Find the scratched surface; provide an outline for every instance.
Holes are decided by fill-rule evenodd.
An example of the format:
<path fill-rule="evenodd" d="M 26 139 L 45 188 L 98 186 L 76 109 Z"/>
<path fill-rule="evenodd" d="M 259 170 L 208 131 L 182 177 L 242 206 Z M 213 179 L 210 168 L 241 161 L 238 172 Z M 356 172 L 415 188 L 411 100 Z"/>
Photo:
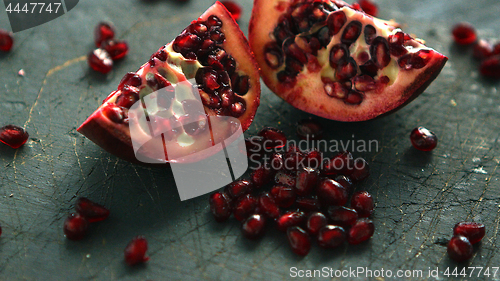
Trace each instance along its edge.
<path fill-rule="evenodd" d="M 16 150 L 0 145 L 0 222 L 3 232 L 0 242 L 0 279 L 24 280 L 75 279 L 181 280 L 288 279 L 292 265 L 301 269 L 320 269 L 325 266 L 337 269 L 365 266 L 371 269 L 427 270 L 438 267 L 441 273 L 449 266 L 456 266 L 447 257 L 444 247 L 435 242 L 450 237 L 452 225 L 461 220 L 477 220 L 487 225 L 486 237 L 467 266 L 500 266 L 497 239 L 500 220 L 499 145 L 500 123 L 499 84 L 478 77 L 477 66 L 468 53 L 450 42 L 449 29 L 458 20 L 470 21 L 478 28 L 480 36 L 498 39 L 500 1 L 490 0 L 467 1 L 463 0 L 437 1 L 380 0 L 381 17 L 396 19 L 405 25 L 407 31 L 427 39 L 427 44 L 449 56 L 450 60 L 436 81 L 415 101 L 397 113 L 381 119 L 354 124 L 320 120 L 327 129 L 327 139 L 344 140 L 378 140 L 379 150 L 356 155 L 368 158 L 372 169 L 371 179 L 356 188 L 369 190 L 376 199 L 375 234 L 371 242 L 358 246 L 345 246 L 333 251 L 324 251 L 315 246 L 306 258 L 299 258 L 291 253 L 283 234 L 271 230 L 260 242 L 249 242 L 240 235 L 239 224 L 233 220 L 224 224 L 215 223 L 208 211 L 207 195 L 181 203 L 170 170 L 132 165 L 108 154 L 78 133 L 76 129 L 98 106 L 104 97 L 115 88 L 124 73 L 136 70 L 159 47 L 168 42 L 207 7 L 212 1 L 191 0 L 185 4 L 172 1 L 143 2 L 136 0 L 104 1 L 84 0 L 68 14 L 50 23 L 16 34 L 16 43 L 12 53 L 0 55 L 0 125 L 12 123 L 26 127 L 32 137 L 23 148 Z M 108 76 L 101 76 L 89 70 L 84 57 L 93 48 L 92 29 L 99 20 L 111 20 L 117 27 L 118 37 L 129 41 L 130 53 Z M 88 237 L 80 242 L 67 241 L 63 236 L 62 223 L 80 195 L 108 206 L 112 213 L 107 221 L 92 225 Z M 294 139 L 294 125 L 299 119 L 310 116 L 283 102 L 264 87 L 256 119 L 247 135 L 252 135 L 264 125 L 277 126 Z M 144 266 L 129 268 L 123 263 L 123 248 L 132 237 L 140 234 L 148 237 L 151 260 Z M 440 139 L 437 149 L 431 153 L 420 153 L 410 147 L 408 136 L 411 129 L 419 124 L 434 130 Z M 251 0 L 245 0 L 241 26 L 246 33 L 251 7 Z M 0 27 L 8 27 L 6 12 L 0 11 Z M 16 74 L 21 67 L 27 73 L 24 78 Z"/>

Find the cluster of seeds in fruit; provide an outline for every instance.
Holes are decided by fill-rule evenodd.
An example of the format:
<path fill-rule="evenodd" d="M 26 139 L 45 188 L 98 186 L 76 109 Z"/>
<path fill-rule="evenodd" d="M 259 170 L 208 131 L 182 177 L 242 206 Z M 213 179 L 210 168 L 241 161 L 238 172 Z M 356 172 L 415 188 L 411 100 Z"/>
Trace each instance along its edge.
<path fill-rule="evenodd" d="M 473 245 L 481 241 L 485 235 L 485 228 L 484 224 L 479 223 L 475 222 L 461 222 L 457 223 L 453 229 L 453 237 L 449 240 L 447 248 L 447 252 L 449 257 L 458 262 L 462 262 L 467 260 L 471 258 L 473 254 Z"/>
<path fill-rule="evenodd" d="M 1 142 L 15 149 L 16 149 L 24 145 L 28 139 L 29 138 L 29 134 L 22 128 L 18 126 L 12 125 L 7 125 L 1 128 L 0 129 L 0 142 Z"/>
<path fill-rule="evenodd" d="M 77 201 L 75 205 L 76 213 L 71 213 L 66 219 L 63 226 L 63 230 L 66 237 L 71 240 L 81 240 L 86 236 L 88 229 L 90 223 L 97 222 L 104 220 L 109 216 L 109 210 L 103 206 L 88 199 L 81 196 Z"/>
<path fill-rule="evenodd" d="M 0 51 L 7 52 L 11 50 L 13 46 L 14 41 L 12 33 L 7 31 L 3 29 L 0 29 Z"/>
<path fill-rule="evenodd" d="M 317 150 L 304 151 L 293 145 L 286 145 L 287 141 L 286 136 L 278 129 L 267 127 L 259 131 L 259 137 L 255 137 L 247 142 L 252 144 L 251 150 L 255 152 L 257 147 L 264 151 L 259 153 L 260 165 L 252 168 L 249 179 L 240 179 L 228 185 L 221 191 L 212 194 L 209 198 L 210 210 L 217 222 L 224 222 L 233 215 L 236 220 L 240 221 L 242 234 L 249 239 L 256 239 L 262 237 L 268 225 L 274 224 L 278 230 L 286 233 L 287 239 L 293 252 L 299 255 L 307 255 L 314 238 L 322 248 L 334 248 L 344 243 L 358 244 L 370 239 L 374 232 L 374 224 L 370 218 L 374 208 L 373 197 L 366 191 L 353 192 L 354 186 L 369 176 L 369 165 L 361 158 L 355 159 L 349 151 L 342 152 L 329 159 L 323 158 L 323 154 Z M 349 207 L 345 206 L 349 202 Z"/>
<path fill-rule="evenodd" d="M 94 34 L 94 39 L 97 49 L 96 49 L 89 53 L 87 61 L 90 67 L 94 70 L 105 74 L 111 71 L 113 67 L 113 61 L 124 58 L 127 54 L 129 49 L 128 44 L 124 41 L 115 40 L 115 30 L 112 24 L 107 22 L 101 22 L 95 27 Z"/>
<path fill-rule="evenodd" d="M 423 127 L 417 127 L 412 130 L 410 134 L 410 140 L 413 146 L 417 149 L 423 151 L 430 151 L 434 149 L 437 145 L 438 139 L 435 133 Z"/>

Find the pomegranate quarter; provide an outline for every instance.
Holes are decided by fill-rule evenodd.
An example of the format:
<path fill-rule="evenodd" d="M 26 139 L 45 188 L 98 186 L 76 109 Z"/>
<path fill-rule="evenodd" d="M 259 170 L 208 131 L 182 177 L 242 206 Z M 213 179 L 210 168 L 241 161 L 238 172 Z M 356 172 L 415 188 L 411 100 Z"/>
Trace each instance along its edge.
<path fill-rule="evenodd" d="M 296 108 L 326 118 L 341 121 L 358 121 L 369 120 L 402 107 L 422 93 L 437 76 L 447 61 L 447 57 L 422 44 L 421 40 L 413 38 L 388 22 L 373 17 L 361 11 L 356 10 L 345 2 L 336 0 L 255 0 L 249 27 L 249 41 L 261 70 L 262 79 L 272 91 Z"/>

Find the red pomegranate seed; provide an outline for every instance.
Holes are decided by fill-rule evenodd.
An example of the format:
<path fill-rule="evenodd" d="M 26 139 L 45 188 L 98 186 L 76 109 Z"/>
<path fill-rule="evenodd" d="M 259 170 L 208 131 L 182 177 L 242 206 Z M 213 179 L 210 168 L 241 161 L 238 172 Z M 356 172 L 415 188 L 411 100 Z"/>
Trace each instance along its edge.
<path fill-rule="evenodd" d="M 271 157 L 270 164 L 272 169 L 276 171 L 278 171 L 284 168 L 284 159 L 283 154 L 279 153 L 273 153 Z"/>
<path fill-rule="evenodd" d="M 323 127 L 316 119 L 306 118 L 308 119 L 303 119 L 298 122 L 296 132 L 299 138 L 306 140 L 318 140 L 323 138 L 323 134 L 324 132 Z"/>
<path fill-rule="evenodd" d="M 114 27 L 111 23 L 107 22 L 101 22 L 95 27 L 94 32 L 95 45 L 99 48 L 104 41 L 111 40 L 113 39 L 115 35 L 115 31 Z"/>
<path fill-rule="evenodd" d="M 86 218 L 79 214 L 71 213 L 66 219 L 64 223 L 63 230 L 66 237 L 67 238 L 71 240 L 80 240 L 84 238 L 87 232 L 88 228 L 88 222 Z"/>
<path fill-rule="evenodd" d="M 123 109 L 111 103 L 110 102 L 107 106 L 102 109 L 103 114 L 112 121 L 118 123 L 122 122 L 124 118 L 124 113 Z"/>
<path fill-rule="evenodd" d="M 286 213 L 279 217 L 276 221 L 277 225 L 277 229 L 284 232 L 285 231 L 290 227 L 294 226 L 298 226 L 302 225 L 306 218 L 306 214 L 304 212 L 300 211 L 291 211 Z"/>
<path fill-rule="evenodd" d="M 430 151 L 434 149 L 437 145 L 438 140 L 436 135 L 431 131 L 423 127 L 418 127 L 414 129 L 413 129 L 410 135 L 410 139 L 413 146 L 417 149 L 423 151 Z"/>
<path fill-rule="evenodd" d="M 209 200 L 210 206 L 211 211 L 214 217 L 217 222 L 222 222 L 226 220 L 230 217 L 231 213 L 231 211 L 230 198 L 224 193 L 218 192 L 211 195 Z"/>
<path fill-rule="evenodd" d="M 247 157 L 252 161 L 257 161 L 260 159 L 263 152 L 263 144 L 264 138 L 258 136 L 254 136 L 249 138 L 245 139 L 245 144 Z"/>
<path fill-rule="evenodd" d="M 480 66 L 479 68 L 480 72 L 483 76 L 498 79 L 500 78 L 500 55 L 494 55 L 482 61 Z"/>
<path fill-rule="evenodd" d="M 335 181 L 331 179 L 323 179 L 319 184 L 316 191 L 319 199 L 326 205 L 333 205 L 337 206 L 346 205 L 348 198 L 348 194 L 346 189 L 341 185 Z"/>
<path fill-rule="evenodd" d="M 308 167 L 314 169 L 319 170 L 323 162 L 323 157 L 322 153 L 317 150 L 313 149 L 314 150 L 309 151 L 304 160 L 306 167 Z"/>
<path fill-rule="evenodd" d="M 146 239 L 142 236 L 138 236 L 134 238 L 133 238 L 126 247 L 124 251 L 125 262 L 129 265 L 131 266 L 145 262 L 149 260 L 149 257 L 146 257 L 145 255 L 148 248 L 148 243 Z"/>
<path fill-rule="evenodd" d="M 309 252 L 311 247 L 311 243 L 309 235 L 301 228 L 297 226 L 293 226 L 295 227 L 290 227 L 287 231 L 287 236 L 289 244 L 291 247 L 293 252 L 298 255 L 303 256 L 307 255 Z"/>
<path fill-rule="evenodd" d="M 279 207 L 286 208 L 291 207 L 295 202 L 296 196 L 296 192 L 294 187 L 283 185 L 275 185 L 270 191 L 270 193 Z"/>
<path fill-rule="evenodd" d="M 488 42 L 485 40 L 481 39 L 474 45 L 473 52 L 473 57 L 479 60 L 482 60 L 489 57 L 493 55 L 493 46 Z"/>
<path fill-rule="evenodd" d="M 121 80 L 118 86 L 118 90 L 120 90 L 124 88 L 124 87 L 128 85 L 129 86 L 138 87 L 142 85 L 142 80 L 140 76 L 132 72 L 128 72 L 128 73 L 124 75 L 124 76 Z"/>
<path fill-rule="evenodd" d="M 296 205 L 300 210 L 309 211 L 319 211 L 321 207 L 321 205 L 317 197 L 300 197 L 296 199 Z"/>
<path fill-rule="evenodd" d="M 80 197 L 77 201 L 75 207 L 76 211 L 81 215 L 85 217 L 88 221 L 90 223 L 96 222 L 104 220 L 109 216 L 110 212 L 110 211 L 103 206 L 99 204 L 95 203 L 88 199 L 84 197 Z"/>
<path fill-rule="evenodd" d="M 319 173 L 317 170 L 310 168 L 305 168 L 301 170 L 300 169 L 297 173 L 296 179 L 296 186 L 295 184 L 297 195 L 302 196 L 304 196 L 309 195 L 317 184 L 319 179 Z"/>
<path fill-rule="evenodd" d="M 447 248 L 447 252 L 449 256 L 449 257 L 458 262 L 462 262 L 467 260 L 471 258 L 473 254 L 473 247 L 469 240 L 466 237 L 459 235 L 451 238 L 448 244 Z"/>
<path fill-rule="evenodd" d="M 464 22 L 462 22 L 455 25 L 454 26 L 452 30 L 452 34 L 454 39 L 457 44 L 464 45 L 468 45 L 473 43 L 476 41 L 477 37 L 475 29 L 470 23 Z"/>
<path fill-rule="evenodd" d="M 259 214 L 254 214 L 247 218 L 243 223 L 241 229 L 244 236 L 249 239 L 254 240 L 259 238 L 262 237 L 265 231 L 265 225 L 266 221 L 265 217 Z"/>
<path fill-rule="evenodd" d="M 235 218 L 239 221 L 241 221 L 245 219 L 255 212 L 257 205 L 257 200 L 254 196 L 250 194 L 246 194 L 239 199 L 235 205 L 233 212 Z"/>
<path fill-rule="evenodd" d="M 274 170 L 269 167 L 266 165 L 262 165 L 252 172 L 250 176 L 255 188 L 260 188 L 264 185 L 270 182 L 274 175 Z"/>
<path fill-rule="evenodd" d="M 113 66 L 113 62 L 111 58 L 107 52 L 103 49 L 99 48 L 89 53 L 87 61 L 90 67 L 94 70 L 105 74 L 110 72 L 111 71 Z"/>
<path fill-rule="evenodd" d="M 372 17 L 377 17 L 378 13 L 378 7 L 373 1 L 369 0 L 358 0 L 358 2 L 362 10 L 369 15 L 374 16 Z"/>
<path fill-rule="evenodd" d="M 323 213 L 319 212 L 314 212 L 309 215 L 307 221 L 306 226 L 307 230 L 311 235 L 316 236 L 321 228 L 327 225 L 328 221 L 326 217 Z"/>
<path fill-rule="evenodd" d="M 340 175 L 336 177 L 335 176 L 334 180 L 343 186 L 348 192 L 348 194 L 353 183 L 352 180 L 347 177 L 343 175 Z"/>
<path fill-rule="evenodd" d="M 367 217 L 371 216 L 372 213 L 374 208 L 374 204 L 372 196 L 366 191 L 359 191 L 355 193 L 354 193 L 351 200 L 351 208 L 355 209 L 357 212 L 359 217 Z"/>
<path fill-rule="evenodd" d="M 342 227 L 338 226 L 330 225 L 326 225 L 319 230 L 317 239 L 318 241 L 319 246 L 323 248 L 334 248 L 339 246 L 346 241 L 346 235 L 345 231 Z"/>
<path fill-rule="evenodd" d="M 258 209 L 259 207 L 262 213 L 270 218 L 275 219 L 279 217 L 280 215 L 280 210 L 278 206 L 273 198 L 269 193 L 265 192 L 260 195 L 258 199 Z"/>
<path fill-rule="evenodd" d="M 110 56 L 112 60 L 118 60 L 124 58 L 128 53 L 129 49 L 128 45 L 126 41 L 118 41 L 110 40 L 102 43 L 101 47 L 107 51 Z"/>
<path fill-rule="evenodd" d="M 12 49 L 14 41 L 12 33 L 7 31 L 3 29 L 0 29 L 0 51 L 8 52 L 9 51 Z"/>
<path fill-rule="evenodd" d="M 333 224 L 342 226 L 343 227 L 347 228 L 352 226 L 356 222 L 358 218 L 358 214 L 356 210 L 342 206 L 332 206 L 328 208 L 328 214 Z"/>
<path fill-rule="evenodd" d="M 24 145 L 28 139 L 29 138 L 29 134 L 22 128 L 14 125 L 7 125 L 1 128 L 0 129 L 0 142 L 1 142 L 15 149 L 16 149 Z"/>
<path fill-rule="evenodd" d="M 280 171 L 276 173 L 274 180 L 275 183 L 281 185 L 285 185 L 290 186 L 292 187 L 296 185 L 296 178 L 295 174 L 289 173 L 291 172 Z"/>
<path fill-rule="evenodd" d="M 453 234 L 456 236 L 460 235 L 465 237 L 468 238 L 471 244 L 475 244 L 481 241 L 485 235 L 485 228 L 484 224 L 475 222 L 460 222 L 455 225 L 453 230 Z"/>
<path fill-rule="evenodd" d="M 253 189 L 253 184 L 252 182 L 248 180 L 242 179 L 243 180 L 238 180 L 227 185 L 225 189 L 225 193 L 231 197 L 232 199 L 236 199 L 243 196 L 244 195 L 251 192 Z"/>
<path fill-rule="evenodd" d="M 284 133 L 281 131 L 275 128 L 270 127 L 266 127 L 261 130 L 258 134 L 260 136 L 264 138 L 264 145 L 267 149 L 276 148 L 280 148 L 284 146 L 285 146 L 287 139 Z"/>
<path fill-rule="evenodd" d="M 344 12 L 338 10 L 333 12 L 328 16 L 327 20 L 327 24 L 330 31 L 332 35 L 336 35 L 342 28 L 347 21 L 347 18 Z"/>
<path fill-rule="evenodd" d="M 369 239 L 373 236 L 374 232 L 374 225 L 372 221 L 366 218 L 361 218 L 356 221 L 349 231 L 348 236 L 348 242 L 351 244 L 356 245 L 354 244 L 359 244 Z"/>
<path fill-rule="evenodd" d="M 330 159 L 326 159 L 324 164 L 323 167 L 323 174 L 328 175 L 346 174 L 350 172 L 349 171 L 353 169 L 354 164 L 354 160 L 352 155 L 349 151 L 346 151 L 338 153 L 334 158 Z"/>
<path fill-rule="evenodd" d="M 305 157 L 306 157 L 299 149 L 294 146 L 290 146 L 287 152 L 284 157 L 284 168 L 290 171 L 295 171 L 299 169 L 303 168 L 304 164 Z"/>
<path fill-rule="evenodd" d="M 231 14 L 231 15 L 235 21 L 238 21 L 240 19 L 242 11 L 242 9 L 240 5 L 232 1 L 221 1 L 221 2 Z"/>
<path fill-rule="evenodd" d="M 117 98 L 115 102 L 117 106 L 119 106 L 125 108 L 131 108 L 139 99 L 139 90 L 138 88 L 126 85 L 121 91 L 121 93 Z"/>
<path fill-rule="evenodd" d="M 368 163 L 363 159 L 358 157 L 355 161 L 353 166 L 354 168 L 347 174 L 351 180 L 352 179 L 355 183 L 361 181 L 369 176 L 370 172 Z"/>

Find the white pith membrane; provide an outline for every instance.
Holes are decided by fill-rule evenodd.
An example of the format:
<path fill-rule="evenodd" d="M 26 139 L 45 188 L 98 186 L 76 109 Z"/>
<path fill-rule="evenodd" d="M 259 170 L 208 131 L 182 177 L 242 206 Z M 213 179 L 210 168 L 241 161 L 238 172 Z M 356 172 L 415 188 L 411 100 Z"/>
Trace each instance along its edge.
<path fill-rule="evenodd" d="M 248 91 L 241 93 L 235 93 L 229 106 L 207 106 L 202 97 L 209 95 L 203 90 L 203 86 L 197 87 L 195 79 L 198 70 L 207 68 L 197 60 L 188 59 L 173 50 L 173 42 L 161 48 L 135 73 L 130 73 L 125 76 L 118 89 L 110 94 L 103 103 L 77 130 L 108 151 L 131 162 L 145 162 L 138 158 L 151 158 L 156 163 L 167 162 L 189 163 L 211 156 L 221 150 L 221 146 L 217 144 L 223 141 L 227 144 L 236 139 L 240 126 L 243 131 L 247 129 L 253 120 L 256 108 L 259 104 L 260 88 L 258 72 L 245 39 L 241 31 L 225 8 L 218 1 L 204 13 L 197 21 L 193 21 L 190 27 L 195 23 L 206 23 L 211 16 L 215 16 L 223 24 L 218 30 L 224 34 L 232 34 L 214 45 L 224 49 L 227 55 L 236 61 L 235 77 L 248 77 Z M 131 92 L 140 99 L 133 105 L 132 101 L 125 106 L 116 106 Z M 220 87 L 215 89 L 213 95 L 219 94 L 218 90 L 237 87 L 231 82 L 224 84 L 217 79 Z M 142 156 L 138 157 L 133 154 L 131 136 L 133 134 L 135 142 L 141 143 L 141 148 L 136 152 Z M 139 126 L 129 127 L 129 110 L 135 119 L 142 118 Z M 245 107 L 236 115 L 231 110 L 238 101 Z M 135 108 L 142 106 L 146 118 Z M 170 98 L 157 101 L 160 96 Z M 151 132 L 156 135 L 151 137 Z"/>
<path fill-rule="evenodd" d="M 260 67 L 263 80 L 272 91 L 298 109 L 327 118 L 342 121 L 359 121 L 368 120 L 396 109 L 419 95 L 437 75 L 448 58 L 421 43 L 422 40 L 412 38 L 400 29 L 393 26 L 389 22 L 372 17 L 362 12 L 351 9 L 346 3 L 336 1 L 337 6 L 329 1 L 303 1 L 255 0 L 249 32 L 249 40 Z M 391 55 L 388 65 L 379 67 L 375 74 L 361 71 L 360 67 L 368 60 L 377 60 L 370 54 L 370 46 L 365 41 L 365 30 L 366 26 L 373 26 L 376 33 L 371 39 L 382 37 L 378 42 L 383 41 L 387 44 L 397 34 L 404 37 L 404 43 L 400 44 L 404 49 L 405 54 Z M 277 46 L 276 32 L 287 29 L 277 25 L 284 22 L 283 16 L 292 15 L 299 19 L 298 12 L 305 7 L 312 7 L 314 3 L 332 6 L 323 10 L 327 15 L 324 21 L 320 21 L 306 27 L 302 32 L 292 31 L 288 34 L 281 47 L 281 60 L 275 51 L 267 51 Z M 340 45 L 348 46 L 349 56 L 356 61 L 356 76 L 342 79 L 337 78 L 338 69 L 333 69 L 330 60 L 331 49 Z M 330 30 L 327 23 L 329 15 L 335 13 L 345 13 L 346 21 L 337 33 L 329 36 L 329 44 L 320 47 L 316 54 L 310 44 L 310 40 L 319 38 L 320 30 Z M 358 22 L 362 25 L 360 34 L 351 45 L 341 42 L 349 23 Z M 418 56 L 426 63 L 417 67 L 403 62 Z M 307 55 L 307 60 L 297 63 L 301 55 L 290 55 L 296 47 Z M 341 83 L 348 91 L 335 91 Z M 292 20 L 293 28 L 298 29 L 297 25 L 303 23 Z M 290 45 L 289 40 L 293 40 L 294 44 Z M 401 60 L 401 66 L 397 63 Z M 357 95 L 353 98 L 352 93 Z M 287 63 L 290 58 L 291 63 Z"/>

